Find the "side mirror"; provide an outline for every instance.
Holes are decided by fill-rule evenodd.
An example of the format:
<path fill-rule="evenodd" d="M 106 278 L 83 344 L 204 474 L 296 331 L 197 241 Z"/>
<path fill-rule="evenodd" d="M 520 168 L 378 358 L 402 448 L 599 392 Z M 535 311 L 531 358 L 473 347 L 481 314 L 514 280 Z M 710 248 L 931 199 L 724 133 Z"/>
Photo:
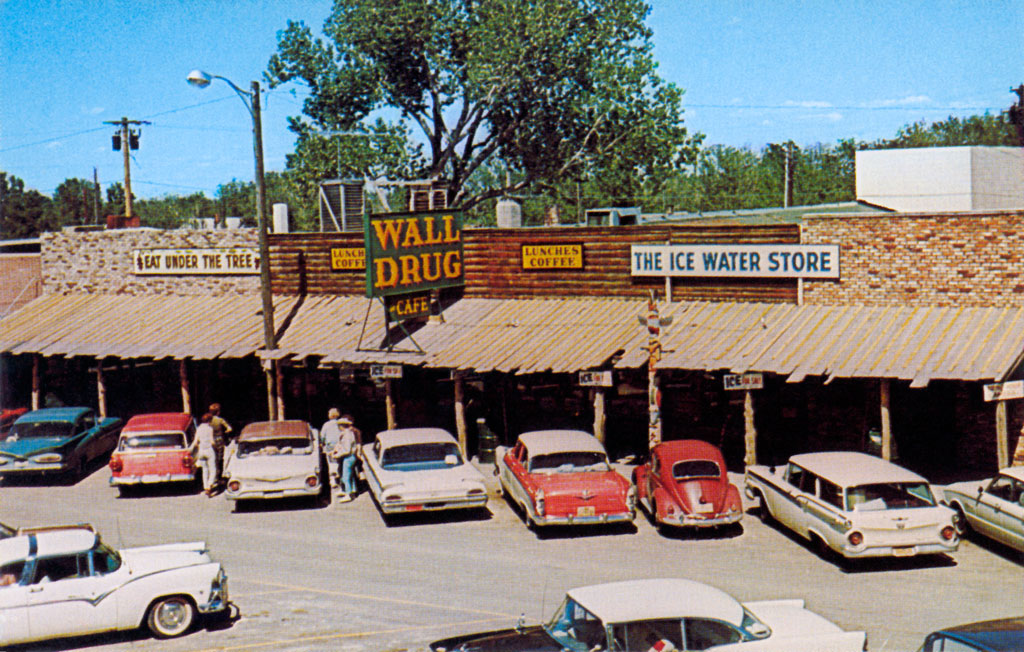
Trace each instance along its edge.
<path fill-rule="evenodd" d="M 984 492 L 984 488 L 979 486 L 977 489 L 977 494 L 979 498 Z"/>

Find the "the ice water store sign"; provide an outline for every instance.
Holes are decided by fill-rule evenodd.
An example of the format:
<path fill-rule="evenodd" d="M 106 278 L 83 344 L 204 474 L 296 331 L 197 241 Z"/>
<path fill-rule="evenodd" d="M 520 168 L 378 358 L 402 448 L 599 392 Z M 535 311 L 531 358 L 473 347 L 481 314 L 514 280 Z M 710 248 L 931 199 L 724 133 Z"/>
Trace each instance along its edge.
<path fill-rule="evenodd" d="M 710 244 L 706 245 L 632 245 L 631 250 L 631 275 L 636 276 L 797 278 L 814 279 L 840 279 L 839 245 L 764 244 Z"/>
<path fill-rule="evenodd" d="M 259 249 L 238 247 L 236 248 L 190 248 L 168 249 L 133 249 L 133 270 L 136 275 L 218 275 L 259 274 Z"/>

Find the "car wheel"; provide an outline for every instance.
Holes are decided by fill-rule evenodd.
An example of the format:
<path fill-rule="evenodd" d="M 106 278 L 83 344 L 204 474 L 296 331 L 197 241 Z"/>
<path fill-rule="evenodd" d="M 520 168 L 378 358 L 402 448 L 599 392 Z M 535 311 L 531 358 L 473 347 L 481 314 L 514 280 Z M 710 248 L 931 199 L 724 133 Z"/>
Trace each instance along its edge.
<path fill-rule="evenodd" d="M 764 496 L 761 492 L 757 492 L 757 496 L 759 500 L 758 515 L 763 524 L 771 524 L 774 519 L 767 505 L 767 502 Z"/>
<path fill-rule="evenodd" d="M 133 487 L 126 485 L 119 485 L 118 488 L 119 496 L 122 498 L 126 498 L 130 497 L 134 494 Z"/>
<path fill-rule="evenodd" d="M 151 605 L 147 618 L 147 627 L 158 638 L 170 638 L 182 635 L 190 629 L 195 619 L 195 609 L 188 598 L 181 596 L 172 596 L 159 599 Z"/>
<path fill-rule="evenodd" d="M 957 534 L 961 539 L 965 538 L 970 534 L 971 528 L 961 505 L 955 503 L 953 507 L 955 514 L 953 519 L 953 523 Z"/>

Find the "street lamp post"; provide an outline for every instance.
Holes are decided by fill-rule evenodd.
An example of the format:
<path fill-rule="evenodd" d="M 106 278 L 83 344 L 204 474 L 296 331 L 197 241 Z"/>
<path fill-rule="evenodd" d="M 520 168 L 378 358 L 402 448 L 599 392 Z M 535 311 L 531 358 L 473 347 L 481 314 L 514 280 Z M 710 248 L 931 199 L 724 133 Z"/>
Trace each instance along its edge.
<path fill-rule="evenodd" d="M 260 285 L 261 291 L 265 349 L 272 353 L 276 348 L 269 264 L 269 248 L 267 222 L 265 206 L 265 188 L 259 82 L 251 81 L 251 91 L 244 91 L 227 78 L 217 75 L 211 75 L 200 70 L 194 70 L 186 77 L 189 83 L 200 88 L 205 88 L 215 79 L 219 79 L 227 83 L 236 93 L 245 105 L 251 116 L 253 125 L 253 143 L 255 163 L 256 207 L 260 264 Z M 277 418 L 277 402 L 275 398 L 273 364 L 272 357 L 264 361 L 268 395 L 268 412 L 270 420 Z"/>

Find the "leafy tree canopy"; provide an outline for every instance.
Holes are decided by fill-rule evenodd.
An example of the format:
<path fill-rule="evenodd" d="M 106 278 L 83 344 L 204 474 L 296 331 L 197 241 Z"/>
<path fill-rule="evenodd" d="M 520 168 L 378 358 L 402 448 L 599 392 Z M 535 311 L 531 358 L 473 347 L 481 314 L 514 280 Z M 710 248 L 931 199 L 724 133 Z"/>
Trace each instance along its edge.
<path fill-rule="evenodd" d="M 311 90 L 303 110 L 306 120 L 292 119 L 300 140 L 288 168 L 311 176 L 323 170 L 328 148 L 306 142 L 314 130 L 360 130 L 380 136 L 389 133 L 407 152 L 387 159 L 383 143 L 368 139 L 371 158 L 388 174 L 439 177 L 449 182 L 452 204 L 467 207 L 503 194 L 537 188 L 557 193 L 564 181 L 597 178 L 610 185 L 639 184 L 693 159 L 699 139 L 689 137 L 682 123 L 681 90 L 657 77 L 650 32 L 643 22 L 650 9 L 642 0 L 425 0 L 337 0 L 324 29 L 326 40 L 317 37 L 302 23 L 291 22 L 279 35 L 279 52 L 270 58 L 267 74 L 272 86 L 298 80 Z M 468 180 L 494 162 L 516 174 L 484 174 L 471 185 Z M 418 132 L 428 149 L 423 155 L 408 146 L 410 128 Z M 368 166 L 352 154 L 347 158 L 360 173 Z"/>

